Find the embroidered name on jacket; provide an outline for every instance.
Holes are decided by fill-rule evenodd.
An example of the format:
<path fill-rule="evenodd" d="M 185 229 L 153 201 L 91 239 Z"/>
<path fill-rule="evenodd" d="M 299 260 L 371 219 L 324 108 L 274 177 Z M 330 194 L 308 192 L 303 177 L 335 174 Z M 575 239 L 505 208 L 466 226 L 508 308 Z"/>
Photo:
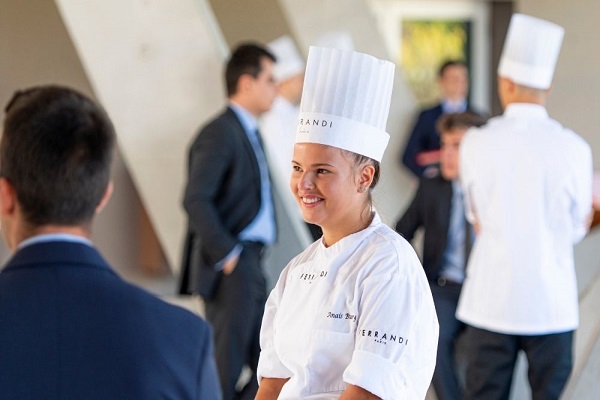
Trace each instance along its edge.
<path fill-rule="evenodd" d="M 327 318 L 338 319 L 349 320 L 355 322 L 356 322 L 357 318 L 357 316 L 353 314 L 340 312 L 341 313 L 328 312 L 327 314 Z"/>
<path fill-rule="evenodd" d="M 387 344 L 388 342 L 393 343 L 407 345 L 409 340 L 401 336 L 384 332 L 380 332 L 376 330 L 359 329 L 357 332 L 357 336 L 364 337 L 371 337 L 376 343 Z"/>

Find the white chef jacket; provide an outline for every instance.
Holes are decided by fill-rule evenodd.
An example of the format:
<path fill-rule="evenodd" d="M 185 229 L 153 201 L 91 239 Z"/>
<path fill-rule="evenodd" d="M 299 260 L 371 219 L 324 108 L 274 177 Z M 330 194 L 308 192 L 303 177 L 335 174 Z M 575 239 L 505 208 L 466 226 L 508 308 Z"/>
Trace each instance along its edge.
<path fill-rule="evenodd" d="M 337 399 L 349 384 L 357 385 L 384 399 L 424 399 L 435 365 L 438 334 L 438 324 L 430 289 L 422 267 L 410 244 L 382 222 L 376 213 L 372 224 L 364 230 L 346 237 L 328 248 L 319 240 L 290 262 L 281 275 L 267 302 L 261 332 L 261 351 L 258 369 L 259 382 L 262 377 L 290 378 L 281 391 L 279 399 Z"/>
<path fill-rule="evenodd" d="M 270 110 L 262 115 L 259 122 L 261 134 L 264 142 L 269 163 L 270 171 L 277 191 L 280 195 L 287 214 L 290 218 L 293 228 L 301 242 L 302 248 L 307 247 L 313 240 L 303 218 L 299 207 L 290 189 L 289 183 L 292 170 L 292 162 L 295 139 L 299 115 L 299 108 L 283 97 L 277 96 Z"/>
<path fill-rule="evenodd" d="M 543 106 L 525 103 L 509 104 L 502 116 L 492 119 L 482 128 L 469 130 L 461 142 L 460 151 L 460 171 L 467 202 L 467 218 L 480 224 L 480 231 L 471 253 L 456 316 L 470 325 L 499 333 L 533 335 L 563 332 L 575 329 L 578 324 L 578 296 L 573 257 L 573 244 L 582 239 L 586 232 L 586 218 L 591 210 L 592 166 L 591 148 L 584 140 L 549 117 Z"/>

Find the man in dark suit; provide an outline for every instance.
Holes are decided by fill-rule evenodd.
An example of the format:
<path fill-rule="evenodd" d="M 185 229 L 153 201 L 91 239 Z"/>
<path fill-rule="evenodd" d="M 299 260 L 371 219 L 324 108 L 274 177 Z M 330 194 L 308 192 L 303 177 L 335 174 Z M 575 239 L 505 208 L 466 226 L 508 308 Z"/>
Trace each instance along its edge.
<path fill-rule="evenodd" d="M 439 160 L 440 138 L 436 125 L 437 121 L 442 114 L 466 112 L 468 108 L 467 97 L 469 86 L 469 80 L 467 66 L 461 61 L 451 60 L 446 62 L 440 67 L 438 75 L 438 83 L 442 97 L 439 104 L 421 111 L 405 146 L 401 161 L 410 171 L 418 177 L 424 176 L 431 177 L 439 174 Z"/>
<path fill-rule="evenodd" d="M 0 220 L 5 241 L 14 254 L 0 274 L 0 398 L 17 400 L 38 399 L 221 399 L 213 353 L 209 324 L 185 310 L 168 304 L 125 282 L 115 274 L 89 240 L 92 220 L 108 201 L 111 193 L 110 166 L 115 140 L 113 127 L 104 111 L 83 95 L 64 87 L 44 86 L 17 92 L 7 106 L 3 134 L 0 144 Z"/>
<path fill-rule="evenodd" d="M 467 129 L 473 126 L 481 126 L 485 120 L 475 113 L 467 112 L 459 114 L 447 114 L 441 117 L 438 123 L 438 128 L 441 133 L 441 149 L 440 160 L 441 174 L 432 178 L 421 178 L 417 192 L 410 205 L 396 225 L 396 231 L 410 241 L 419 227 L 424 229 L 423 242 L 423 266 L 430 283 L 438 318 L 440 328 L 437 361 L 432 382 L 439 400 L 457 400 L 462 398 L 462 391 L 457 378 L 454 359 L 455 343 L 465 325 L 456 319 L 455 314 L 464 276 L 465 267 L 473 238 L 471 228 L 466 222 L 462 197 L 462 190 L 458 184 L 458 154 L 460 142 Z"/>
<path fill-rule="evenodd" d="M 258 387 L 255 373 L 260 352 L 259 339 L 260 327 L 266 299 L 266 283 L 261 264 L 264 247 L 274 243 L 276 230 L 270 179 L 256 119 L 261 114 L 269 110 L 277 94 L 273 73 L 275 57 L 263 47 L 255 44 L 243 44 L 234 50 L 227 64 L 225 75 L 229 103 L 225 111 L 201 129 L 189 150 L 189 175 L 184 197 L 184 206 L 188 216 L 188 232 L 184 253 L 181 293 L 199 293 L 205 301 L 207 319 L 214 327 L 217 365 L 225 400 L 254 398 Z M 248 365 L 254 373 L 247 385 L 236 393 L 236 386 L 244 365 Z"/>

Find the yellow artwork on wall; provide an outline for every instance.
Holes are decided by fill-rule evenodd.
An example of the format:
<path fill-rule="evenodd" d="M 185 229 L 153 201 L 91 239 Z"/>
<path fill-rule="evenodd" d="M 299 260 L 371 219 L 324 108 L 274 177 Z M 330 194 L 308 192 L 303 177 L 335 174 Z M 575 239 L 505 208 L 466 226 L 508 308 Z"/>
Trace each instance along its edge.
<path fill-rule="evenodd" d="M 436 81 L 439 68 L 444 62 L 450 59 L 465 61 L 468 66 L 469 56 L 468 52 L 469 46 L 470 21 L 433 21 L 403 20 L 402 25 L 401 56 L 399 63 L 403 67 L 406 78 L 418 103 L 422 106 L 426 106 L 435 102 L 439 97 L 438 89 Z"/>

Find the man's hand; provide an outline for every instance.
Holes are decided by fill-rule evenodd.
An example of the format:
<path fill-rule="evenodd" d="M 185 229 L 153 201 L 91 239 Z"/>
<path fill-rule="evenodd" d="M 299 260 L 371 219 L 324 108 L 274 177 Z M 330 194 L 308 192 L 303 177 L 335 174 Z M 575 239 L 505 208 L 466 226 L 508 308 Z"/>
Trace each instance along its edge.
<path fill-rule="evenodd" d="M 237 265 L 240 256 L 238 255 L 234 257 L 233 257 L 224 264 L 222 271 L 224 275 L 228 275 L 232 273 L 235 269 Z"/>
<path fill-rule="evenodd" d="M 481 231 L 481 227 L 479 223 L 476 221 L 473 225 L 473 229 L 476 235 L 479 235 Z"/>

